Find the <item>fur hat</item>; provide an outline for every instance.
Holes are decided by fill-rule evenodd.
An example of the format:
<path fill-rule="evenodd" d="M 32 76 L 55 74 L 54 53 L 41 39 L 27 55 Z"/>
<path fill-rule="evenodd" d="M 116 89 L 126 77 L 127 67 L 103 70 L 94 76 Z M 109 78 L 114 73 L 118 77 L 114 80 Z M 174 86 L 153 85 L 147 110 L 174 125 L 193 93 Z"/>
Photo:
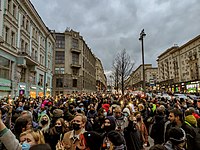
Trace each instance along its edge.
<path fill-rule="evenodd" d="M 176 127 L 172 127 L 169 131 L 169 139 L 172 143 L 176 145 L 181 143 L 185 141 L 186 139 L 186 135 L 185 131 L 181 128 Z"/>
<path fill-rule="evenodd" d="M 63 110 L 59 109 L 55 109 L 54 111 L 53 109 L 53 117 L 59 118 L 63 116 L 64 114 L 63 115 Z"/>

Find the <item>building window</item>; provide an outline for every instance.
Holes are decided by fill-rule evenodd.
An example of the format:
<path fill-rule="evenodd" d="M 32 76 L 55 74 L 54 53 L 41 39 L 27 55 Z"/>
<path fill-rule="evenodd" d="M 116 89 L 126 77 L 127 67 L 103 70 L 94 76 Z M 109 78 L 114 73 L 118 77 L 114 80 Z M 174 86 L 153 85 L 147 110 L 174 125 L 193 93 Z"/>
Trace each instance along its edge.
<path fill-rule="evenodd" d="M 77 79 L 73 79 L 73 87 L 77 87 Z"/>
<path fill-rule="evenodd" d="M 72 53 L 72 64 L 74 64 L 78 65 L 79 63 L 79 54 L 77 53 Z"/>
<path fill-rule="evenodd" d="M 15 46 L 15 33 L 13 32 L 11 32 L 11 45 L 14 46 Z"/>
<path fill-rule="evenodd" d="M 72 48 L 78 49 L 79 47 L 78 39 L 74 39 L 73 37 L 72 42 Z"/>
<path fill-rule="evenodd" d="M 23 14 L 22 23 L 22 27 L 25 27 L 25 16 Z"/>
<path fill-rule="evenodd" d="M 38 84 L 39 86 L 43 86 L 43 75 L 41 74 L 39 74 L 39 80 Z"/>
<path fill-rule="evenodd" d="M 11 78 L 10 74 L 11 76 L 11 64 L 10 60 L 9 60 L 5 58 L 0 56 L 0 78 L 2 78 L 10 80 Z"/>
<path fill-rule="evenodd" d="M 56 35 L 56 48 L 65 48 L 65 36 L 63 35 Z"/>
<path fill-rule="evenodd" d="M 60 73 L 63 74 L 65 73 L 65 69 L 64 68 L 60 68 Z"/>
<path fill-rule="evenodd" d="M 13 4 L 13 14 L 14 18 L 16 18 L 17 8 L 15 4 Z"/>
<path fill-rule="evenodd" d="M 63 78 L 57 78 L 56 81 L 56 87 L 63 87 Z"/>
<path fill-rule="evenodd" d="M 20 82 L 25 82 L 26 76 L 26 70 L 27 69 L 23 68 L 22 67 L 21 74 Z"/>
<path fill-rule="evenodd" d="M 79 75 L 79 69 L 75 68 L 72 69 L 72 74 L 75 75 Z"/>
<path fill-rule="evenodd" d="M 27 19 L 26 24 L 26 28 L 25 28 L 28 32 L 29 28 L 29 21 Z"/>
<path fill-rule="evenodd" d="M 65 60 L 65 52 L 63 51 L 56 51 L 55 56 L 55 63 L 58 64 L 64 64 Z"/>
<path fill-rule="evenodd" d="M 25 43 L 25 47 L 24 52 L 28 53 L 28 43 Z"/>
<path fill-rule="evenodd" d="M 59 68 L 55 68 L 55 74 L 59 74 Z"/>
<path fill-rule="evenodd" d="M 10 12 L 11 12 L 11 0 L 8 0 L 7 10 Z"/>
<path fill-rule="evenodd" d="M 8 44 L 9 32 L 9 28 L 7 26 L 5 29 L 5 40 Z"/>

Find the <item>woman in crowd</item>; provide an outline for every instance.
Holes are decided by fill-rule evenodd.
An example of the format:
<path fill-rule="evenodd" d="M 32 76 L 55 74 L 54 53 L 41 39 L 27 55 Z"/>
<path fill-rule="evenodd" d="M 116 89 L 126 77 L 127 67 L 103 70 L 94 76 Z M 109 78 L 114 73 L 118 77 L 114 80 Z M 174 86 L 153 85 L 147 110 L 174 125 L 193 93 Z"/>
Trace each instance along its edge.
<path fill-rule="evenodd" d="M 29 148 L 33 146 L 34 145 L 41 144 L 45 144 L 45 142 L 44 137 L 42 132 L 38 130 L 36 131 L 32 130 L 28 130 L 20 134 L 20 142 L 22 145 L 22 149 L 26 147 L 28 148 L 29 146 Z"/>
<path fill-rule="evenodd" d="M 60 139 L 61 141 L 63 137 L 66 132 L 70 130 L 67 127 L 63 118 L 58 118 L 60 119 L 57 119 L 54 126 L 50 129 L 49 133 L 50 134 L 46 136 L 48 137 L 46 142 L 49 143 L 50 147 L 51 145 L 52 150 L 56 149 L 56 145 Z"/>

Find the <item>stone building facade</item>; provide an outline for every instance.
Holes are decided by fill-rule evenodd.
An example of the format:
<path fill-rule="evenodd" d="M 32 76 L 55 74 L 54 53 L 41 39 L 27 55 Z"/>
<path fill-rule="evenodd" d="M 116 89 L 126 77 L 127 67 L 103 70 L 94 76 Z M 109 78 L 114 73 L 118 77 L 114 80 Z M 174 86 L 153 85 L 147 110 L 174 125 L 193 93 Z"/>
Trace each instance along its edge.
<path fill-rule="evenodd" d="M 54 70 L 53 83 L 53 95 L 64 95 L 75 92 L 93 92 L 97 90 L 96 87 L 96 58 L 89 47 L 87 45 L 82 36 L 80 36 L 79 32 L 78 32 L 71 30 L 67 30 L 63 33 L 54 33 L 54 36 L 56 40 L 54 55 L 54 61 L 53 66 Z"/>
<path fill-rule="evenodd" d="M 130 76 L 126 82 L 126 87 L 133 90 L 141 90 L 141 89 L 143 86 L 143 65 L 141 65 L 133 71 Z M 145 72 L 145 81 L 146 89 L 149 90 L 153 90 L 151 89 L 155 88 L 158 78 L 158 68 L 156 67 L 152 67 L 152 64 L 144 64 Z"/>
<path fill-rule="evenodd" d="M 200 35 L 198 35 L 198 36 L 192 39 L 181 46 L 176 46 L 176 45 L 168 49 L 158 57 L 157 64 L 158 62 L 158 71 L 159 77 L 160 89 L 167 91 L 176 92 L 184 92 L 184 93 L 188 92 L 197 93 L 195 92 L 200 92 L 200 87 L 199 83 L 200 77 L 200 68 L 199 70 L 200 62 L 200 58 L 199 60 L 200 54 Z"/>
<path fill-rule="evenodd" d="M 34 7 L 29 0 L 3 0 L 0 4 L 0 64 L 0 97 L 11 95 L 12 97 L 17 96 L 25 95 L 34 97 L 39 96 L 50 95 L 52 90 L 52 63 L 53 49 L 55 40 L 37 12 Z"/>
<path fill-rule="evenodd" d="M 104 75 L 104 70 L 101 62 L 100 59 L 99 60 L 96 56 L 96 83 L 97 91 L 100 92 L 104 92 L 107 88 L 106 84 L 107 86 L 107 79 L 105 73 Z"/>

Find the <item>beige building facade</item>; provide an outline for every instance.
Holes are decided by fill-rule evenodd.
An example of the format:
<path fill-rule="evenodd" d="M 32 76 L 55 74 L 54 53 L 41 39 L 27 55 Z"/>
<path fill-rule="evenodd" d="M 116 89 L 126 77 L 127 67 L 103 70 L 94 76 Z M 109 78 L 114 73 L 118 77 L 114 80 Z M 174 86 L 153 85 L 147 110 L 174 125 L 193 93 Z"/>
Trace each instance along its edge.
<path fill-rule="evenodd" d="M 0 65 L 0 97 L 6 96 L 10 95 L 12 97 L 24 95 L 34 97 L 38 96 L 51 95 L 52 89 L 52 60 L 54 43 L 55 41 L 49 30 L 46 26 L 29 0 L 3 0 L 0 4 Z"/>
<path fill-rule="evenodd" d="M 97 91 L 100 92 L 104 92 L 107 88 L 107 79 L 105 73 L 104 75 L 104 70 L 101 62 L 100 59 L 99 60 L 96 56 L 96 83 Z"/>
<path fill-rule="evenodd" d="M 157 64 L 158 62 L 158 69 L 159 79 L 160 89 L 167 91 L 176 92 L 184 92 L 184 93 L 188 92 L 195 93 L 200 91 L 199 85 L 200 75 L 199 77 L 200 72 L 199 68 L 200 64 L 200 59 L 199 61 L 200 53 L 200 35 L 192 39 L 183 45 L 179 47 L 180 46 L 174 46 L 168 49 L 158 57 Z"/>
<path fill-rule="evenodd" d="M 53 67 L 54 69 L 53 74 L 54 72 L 53 81 L 53 95 L 63 95 L 75 92 L 92 92 L 96 91 L 96 58 L 89 47 L 87 45 L 82 36 L 80 36 L 78 32 L 71 30 L 67 29 L 64 33 L 54 33 L 54 36 L 56 40 L 54 55 L 54 59 L 53 57 L 54 62 Z"/>
<path fill-rule="evenodd" d="M 139 67 L 132 72 L 130 76 L 126 82 L 126 87 L 130 88 L 128 89 L 137 90 L 141 90 L 143 85 L 143 65 L 140 65 Z M 145 71 L 145 82 L 146 88 L 147 90 L 151 90 L 156 88 L 156 84 L 158 79 L 158 68 L 154 67 L 152 67 L 152 64 L 146 64 L 144 65 Z"/>

